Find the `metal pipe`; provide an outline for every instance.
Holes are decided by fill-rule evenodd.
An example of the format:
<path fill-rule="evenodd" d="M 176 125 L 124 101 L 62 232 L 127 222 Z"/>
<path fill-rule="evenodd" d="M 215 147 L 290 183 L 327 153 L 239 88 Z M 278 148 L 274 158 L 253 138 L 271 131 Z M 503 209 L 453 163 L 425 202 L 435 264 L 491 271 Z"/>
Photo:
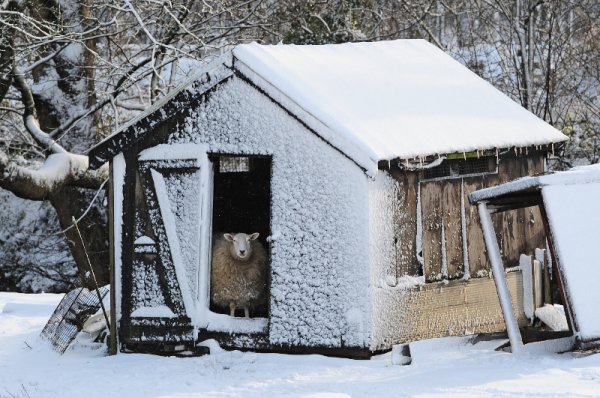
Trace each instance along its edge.
<path fill-rule="evenodd" d="M 487 207 L 487 202 L 483 201 L 478 204 L 478 209 L 485 240 L 487 252 L 492 266 L 492 271 L 504 318 L 511 347 L 512 353 L 517 354 L 523 351 L 523 344 L 517 321 L 514 312 L 507 284 L 499 247 L 494 230 L 490 213 Z"/>

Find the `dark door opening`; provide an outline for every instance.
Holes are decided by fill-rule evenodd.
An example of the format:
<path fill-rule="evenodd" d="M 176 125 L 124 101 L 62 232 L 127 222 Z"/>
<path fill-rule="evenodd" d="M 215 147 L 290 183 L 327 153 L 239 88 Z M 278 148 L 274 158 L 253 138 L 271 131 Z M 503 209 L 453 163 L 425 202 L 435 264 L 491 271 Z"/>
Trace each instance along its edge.
<path fill-rule="evenodd" d="M 249 235 L 258 231 L 259 235 L 257 241 L 261 243 L 267 252 L 268 266 L 270 270 L 270 251 L 267 239 L 270 235 L 271 205 L 271 157 L 265 156 L 246 156 L 211 154 L 208 159 L 214 164 L 213 201 L 212 230 L 213 235 L 227 233 L 245 233 Z M 250 317 L 268 317 L 268 304 L 252 309 Z M 229 314 L 229 309 L 216 306 L 211 300 L 210 311 Z M 269 302 L 269 289 L 270 281 L 267 279 L 267 297 L 265 301 Z M 243 310 L 237 309 L 236 317 L 240 311 L 243 315 Z"/>

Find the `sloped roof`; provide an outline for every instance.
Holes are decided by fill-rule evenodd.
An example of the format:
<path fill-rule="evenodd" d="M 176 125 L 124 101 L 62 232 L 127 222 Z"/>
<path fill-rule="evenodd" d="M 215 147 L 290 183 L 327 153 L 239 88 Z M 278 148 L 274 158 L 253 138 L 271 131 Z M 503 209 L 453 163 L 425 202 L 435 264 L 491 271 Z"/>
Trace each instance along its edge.
<path fill-rule="evenodd" d="M 503 196 L 517 194 L 534 190 L 539 192 L 543 187 L 550 186 L 583 185 L 588 184 L 600 184 L 600 164 L 594 164 L 592 165 L 575 167 L 570 170 L 535 176 L 528 176 L 520 178 L 492 187 L 482 189 L 471 193 L 469 196 L 470 203 L 474 203 L 489 200 Z"/>
<path fill-rule="evenodd" d="M 298 108 L 290 112 L 300 119 L 312 118 L 318 123 L 308 123 L 315 132 L 366 170 L 376 170 L 379 160 L 408 159 L 423 156 L 499 148 L 541 145 L 567 140 L 566 136 L 522 107 L 433 45 L 423 40 L 397 40 L 391 41 L 321 45 L 261 45 L 254 43 L 236 46 L 233 50 L 233 70 L 244 75 L 250 73 L 260 78 L 251 80 L 268 94 L 278 91 L 281 106 Z M 183 85 L 90 150 L 90 167 L 96 168 L 149 132 L 156 123 L 182 108 L 191 96 L 199 96 L 233 74 L 228 63 L 232 55 L 226 55 Z"/>
<path fill-rule="evenodd" d="M 408 159 L 420 156 L 519 146 L 541 145 L 566 140 L 563 134 L 525 109 L 438 48 L 424 40 L 397 40 L 391 41 L 321 45 L 260 45 L 255 43 L 236 46 L 233 51 L 233 56 L 335 132 L 367 151 L 372 160 Z"/>

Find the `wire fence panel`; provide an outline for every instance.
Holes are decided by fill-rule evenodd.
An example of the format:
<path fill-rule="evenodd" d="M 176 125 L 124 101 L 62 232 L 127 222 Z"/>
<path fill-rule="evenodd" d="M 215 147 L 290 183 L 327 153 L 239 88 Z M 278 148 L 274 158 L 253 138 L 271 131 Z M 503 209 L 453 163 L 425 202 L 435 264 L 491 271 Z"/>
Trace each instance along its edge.
<path fill-rule="evenodd" d="M 86 320 L 100 309 L 100 301 L 98 297 L 98 293 L 94 290 L 89 290 L 86 288 L 78 288 L 67 293 L 63 298 L 55 310 L 41 333 L 41 337 L 49 341 L 55 350 L 60 353 L 64 353 L 75 338 L 77 334 L 81 331 Z M 103 299 L 109 291 L 108 286 L 98 288 L 100 295 Z"/>

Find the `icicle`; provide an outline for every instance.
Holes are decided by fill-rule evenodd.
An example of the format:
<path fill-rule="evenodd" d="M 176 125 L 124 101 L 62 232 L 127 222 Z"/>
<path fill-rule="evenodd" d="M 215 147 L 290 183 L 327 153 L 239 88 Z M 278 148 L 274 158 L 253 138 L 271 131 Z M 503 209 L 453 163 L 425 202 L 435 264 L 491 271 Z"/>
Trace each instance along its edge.
<path fill-rule="evenodd" d="M 552 152 L 552 153 L 553 158 L 555 154 L 554 151 L 554 143 L 551 144 Z"/>
<path fill-rule="evenodd" d="M 480 151 L 478 150 L 476 150 L 478 160 L 480 157 Z"/>
<path fill-rule="evenodd" d="M 525 147 L 525 155 L 528 155 L 528 147 Z"/>
<path fill-rule="evenodd" d="M 388 160 L 388 170 L 392 169 L 391 168 L 391 160 Z"/>
<path fill-rule="evenodd" d="M 499 162 L 499 151 L 497 147 L 496 149 L 496 161 L 498 165 Z"/>
<path fill-rule="evenodd" d="M 463 157 L 465 161 L 466 159 L 466 152 L 463 152 Z"/>
<path fill-rule="evenodd" d="M 514 149 L 515 155 L 518 155 L 517 151 L 517 147 L 515 145 Z"/>

